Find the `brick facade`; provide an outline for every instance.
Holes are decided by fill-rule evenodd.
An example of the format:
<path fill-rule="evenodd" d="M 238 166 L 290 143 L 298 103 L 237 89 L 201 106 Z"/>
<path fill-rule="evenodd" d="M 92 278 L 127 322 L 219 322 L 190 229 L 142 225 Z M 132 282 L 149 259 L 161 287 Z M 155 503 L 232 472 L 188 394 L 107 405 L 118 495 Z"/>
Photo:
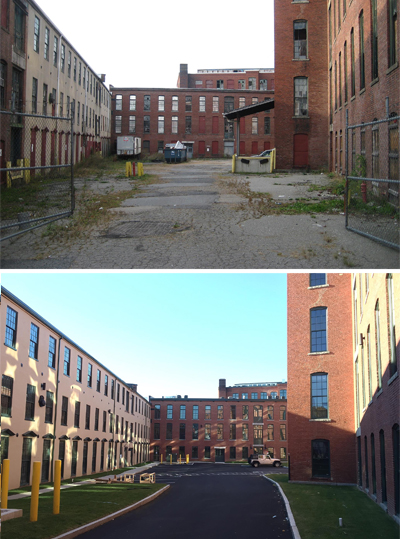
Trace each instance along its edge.
<path fill-rule="evenodd" d="M 219 398 L 211 399 L 192 399 L 187 397 L 159 398 L 150 397 L 152 422 L 150 456 L 151 460 L 160 460 L 162 455 L 164 463 L 171 453 L 174 459 L 182 455 L 183 460 L 188 454 L 191 461 L 230 461 L 246 459 L 252 453 L 269 451 L 275 458 L 286 458 L 286 452 L 288 435 L 286 427 L 286 384 L 257 384 L 239 385 L 228 388 L 225 387 L 225 380 L 220 380 Z M 277 398 L 271 395 L 271 391 L 277 391 Z M 238 393 L 239 397 L 235 398 L 233 393 Z M 281 399 L 279 391 L 284 391 Z"/>
<path fill-rule="evenodd" d="M 310 286 L 310 274 L 288 274 L 288 417 L 290 468 L 290 479 L 296 481 L 324 481 L 344 483 L 354 483 L 356 478 L 355 467 L 354 390 L 352 356 L 351 274 L 327 274 L 327 284 L 318 286 Z M 318 346 L 323 350 L 315 352 L 311 345 L 310 310 L 322 307 L 326 308 L 326 331 L 327 345 Z M 315 403 L 316 413 L 312 415 L 311 392 L 312 376 L 324 372 L 327 376 L 328 403 L 326 413 Z M 322 472 L 317 468 L 318 459 L 313 457 L 313 440 L 328 441 L 330 457 L 326 470 Z M 318 457 L 318 447 L 314 447 L 314 454 Z"/>
<path fill-rule="evenodd" d="M 223 116 L 223 112 L 250 105 L 255 101 L 260 102 L 274 95 L 274 75 L 272 70 L 247 71 L 243 73 L 230 72 L 202 73 L 194 75 L 186 74 L 182 65 L 177 88 L 119 88 L 111 86 L 112 98 L 112 147 L 116 151 L 117 136 L 135 135 L 142 139 L 142 153 L 154 154 L 161 150 L 167 143 L 181 141 L 191 148 L 193 157 L 220 157 L 233 154 L 236 149 L 234 143 L 236 136 L 236 129 L 231 123 L 229 129 Z M 255 115 L 256 123 L 251 116 L 242 119 L 240 132 L 241 148 L 240 153 L 244 155 L 257 155 L 265 149 L 273 148 L 275 144 L 274 131 L 274 110 Z M 266 80 L 267 90 L 260 90 L 260 80 Z M 249 89 L 249 78 L 255 78 L 254 89 Z M 245 81 L 245 88 L 238 90 L 238 80 Z M 222 87 L 217 87 L 217 80 L 223 81 Z M 231 82 L 232 89 L 228 89 L 228 78 Z M 149 100 L 145 111 L 145 99 Z"/>

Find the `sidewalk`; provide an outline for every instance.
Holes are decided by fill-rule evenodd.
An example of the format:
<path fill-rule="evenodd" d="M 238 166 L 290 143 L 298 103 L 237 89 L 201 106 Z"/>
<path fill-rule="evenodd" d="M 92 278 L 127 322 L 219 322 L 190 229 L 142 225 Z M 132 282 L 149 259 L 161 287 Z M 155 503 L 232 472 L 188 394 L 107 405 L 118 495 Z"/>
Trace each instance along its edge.
<path fill-rule="evenodd" d="M 138 467 L 134 467 L 116 476 L 118 477 L 122 476 L 126 474 L 139 474 L 154 466 L 158 466 L 158 463 L 153 463 Z M 61 490 L 74 487 L 81 486 L 86 484 L 95 483 L 96 479 L 90 479 L 67 484 L 61 485 Z M 30 491 L 25 493 L 17 494 L 8 497 L 8 500 L 15 500 L 32 496 Z M 55 487 L 46 487 L 48 488 L 40 489 L 39 494 L 49 493 L 53 491 Z M 116 474 L 111 473 L 100 477 L 103 479 L 113 479 Z"/>

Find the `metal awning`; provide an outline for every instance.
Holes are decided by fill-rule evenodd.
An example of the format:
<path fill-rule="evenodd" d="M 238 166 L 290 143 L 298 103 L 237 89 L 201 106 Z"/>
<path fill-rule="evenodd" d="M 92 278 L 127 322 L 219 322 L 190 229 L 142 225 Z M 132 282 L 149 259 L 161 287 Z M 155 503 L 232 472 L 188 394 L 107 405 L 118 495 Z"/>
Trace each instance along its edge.
<path fill-rule="evenodd" d="M 229 120 L 234 120 L 245 116 L 252 115 L 274 108 L 274 99 L 266 99 L 265 101 L 233 110 L 227 113 L 223 113 L 224 117 Z"/>

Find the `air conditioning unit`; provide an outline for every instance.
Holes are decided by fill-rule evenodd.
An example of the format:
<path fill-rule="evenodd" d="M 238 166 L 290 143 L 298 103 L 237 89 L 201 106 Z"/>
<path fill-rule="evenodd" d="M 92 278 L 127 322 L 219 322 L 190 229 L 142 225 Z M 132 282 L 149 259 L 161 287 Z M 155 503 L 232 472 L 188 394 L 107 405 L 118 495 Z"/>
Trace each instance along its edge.
<path fill-rule="evenodd" d="M 55 97 L 53 93 L 50 93 L 49 96 L 49 103 L 51 104 L 55 103 Z"/>

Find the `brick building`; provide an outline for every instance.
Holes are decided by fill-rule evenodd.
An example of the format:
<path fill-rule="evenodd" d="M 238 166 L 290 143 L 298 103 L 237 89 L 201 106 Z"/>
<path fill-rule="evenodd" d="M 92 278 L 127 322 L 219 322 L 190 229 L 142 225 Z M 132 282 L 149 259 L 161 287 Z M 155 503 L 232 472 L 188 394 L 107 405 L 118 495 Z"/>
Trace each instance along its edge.
<path fill-rule="evenodd" d="M 41 461 L 41 483 L 52 481 L 54 460 L 62 460 L 62 479 L 110 470 L 148 460 L 149 450 L 150 418 L 149 402 L 138 393 L 136 384 L 128 384 L 14 295 L 2 287 L 1 309 L 2 377 L 1 400 L 1 457 L 10 459 L 10 489 L 31 484 L 32 462 Z"/>
<path fill-rule="evenodd" d="M 295 481 L 355 483 L 399 522 L 399 381 L 398 377 L 399 339 L 395 332 L 395 318 L 399 316 L 400 275 L 396 274 L 288 274 L 288 417 L 290 469 L 290 480 Z"/>
<path fill-rule="evenodd" d="M 152 422 L 150 456 L 151 460 L 169 459 L 171 454 L 174 460 L 180 456 L 184 459 L 188 454 L 191 461 L 205 461 L 220 462 L 247 459 L 250 454 L 266 452 L 277 458 L 286 459 L 287 451 L 286 406 L 286 383 L 275 383 L 239 384 L 226 388 L 226 381 L 222 378 L 219 383 L 219 398 L 212 399 L 206 398 L 195 399 L 184 396 L 155 398 L 150 396 Z"/>
<path fill-rule="evenodd" d="M 34 0 L 1 0 L 0 95 L 0 111 L 42 115 L 50 119 L 40 119 L 35 123 L 20 116 L 1 114 L 0 151 L 0 168 L 5 168 L 8 161 L 15 167 L 18 159 L 29 159 L 31 166 L 62 164 L 69 160 L 71 135 L 66 128 L 57 126 L 56 120 L 51 121 L 51 117 L 71 117 L 71 104 L 75 106 L 73 129 L 75 134 L 74 163 L 79 161 L 94 151 L 102 151 L 104 155 L 110 153 L 110 109 L 111 101 L 110 94 L 105 84 L 105 76 L 98 76 L 75 48 L 57 28 Z M 6 177 L 2 174 L 2 184 Z"/>
<path fill-rule="evenodd" d="M 400 114 L 399 47 L 396 0 L 324 1 L 295 0 L 290 3 L 275 2 L 275 22 L 276 118 L 279 125 L 284 125 L 286 129 L 276 132 L 277 168 L 309 167 L 314 169 L 325 167 L 343 174 L 345 169 L 345 157 L 344 153 L 346 116 L 348 110 L 349 125 L 365 123 Z M 399 155 L 398 122 L 382 126 L 378 135 L 360 136 L 358 140 L 351 141 L 350 152 L 368 156 L 375 152 L 380 159 L 381 173 L 388 159 L 392 161 L 392 179 L 399 179 Z M 367 169 L 367 177 L 374 177 L 372 159 Z M 349 163 L 350 171 L 354 165 L 354 161 Z M 385 98 L 389 98 L 387 109 Z"/>
<path fill-rule="evenodd" d="M 117 136 L 135 135 L 142 138 L 142 152 L 151 154 L 162 151 L 165 145 L 179 140 L 188 146 L 188 157 L 219 157 L 233 154 L 235 150 L 233 123 L 224 119 L 223 113 L 259 102 L 274 96 L 274 73 L 272 69 L 258 70 L 201 70 L 196 74 L 188 74 L 187 65 L 181 64 L 177 88 L 122 88 L 110 87 L 112 94 L 112 143 L 115 150 Z M 274 110 L 241 119 L 240 129 L 241 137 L 240 154 L 255 155 L 274 147 Z"/>

